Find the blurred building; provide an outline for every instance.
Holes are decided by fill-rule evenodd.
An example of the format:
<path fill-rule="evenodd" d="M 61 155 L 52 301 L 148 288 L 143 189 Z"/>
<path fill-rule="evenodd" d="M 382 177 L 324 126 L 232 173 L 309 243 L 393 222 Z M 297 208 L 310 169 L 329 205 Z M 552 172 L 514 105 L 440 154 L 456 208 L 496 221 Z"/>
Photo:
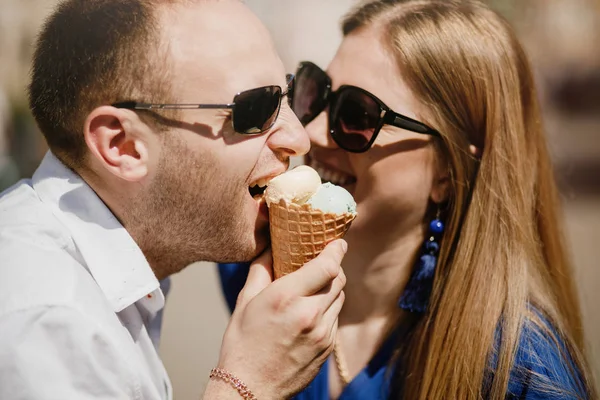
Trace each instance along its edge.
<path fill-rule="evenodd" d="M 1 139 L 11 158 L 10 175 L 4 175 L 4 179 L 0 181 L 0 190 L 13 181 L 20 176 L 31 176 L 46 150 L 45 142 L 37 130 L 28 110 L 26 98 L 26 86 L 28 81 L 30 61 L 33 53 L 33 44 L 37 33 L 44 19 L 56 4 L 57 0 L 0 0 L 0 92 L 4 94 L 9 102 L 0 130 Z"/>

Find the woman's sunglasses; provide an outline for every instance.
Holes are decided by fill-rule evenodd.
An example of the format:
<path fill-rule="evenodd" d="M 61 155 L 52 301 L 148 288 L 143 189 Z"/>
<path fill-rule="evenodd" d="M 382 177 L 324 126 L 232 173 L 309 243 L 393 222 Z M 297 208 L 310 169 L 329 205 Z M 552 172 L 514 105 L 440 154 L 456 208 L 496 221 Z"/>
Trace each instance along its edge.
<path fill-rule="evenodd" d="M 328 119 L 330 134 L 339 147 L 347 151 L 358 153 L 367 151 L 376 139 L 383 125 L 387 124 L 418 133 L 436 136 L 440 136 L 439 132 L 423 123 L 393 111 L 374 95 L 365 90 L 358 87 L 347 85 L 340 86 L 336 92 L 331 91 L 332 83 L 330 77 L 321 68 L 310 62 L 302 62 L 297 70 L 295 86 L 292 97 L 292 108 L 303 125 L 308 124 L 329 106 Z"/>
<path fill-rule="evenodd" d="M 180 109 L 184 110 L 195 109 L 232 109 L 232 122 L 234 131 L 240 134 L 260 134 L 270 129 L 276 122 L 281 106 L 281 101 L 283 97 L 287 95 L 289 102 L 292 96 L 294 83 L 294 75 L 287 75 L 287 90 L 284 92 L 280 86 L 273 85 L 256 88 L 241 92 L 235 95 L 232 103 L 226 104 L 155 104 L 130 101 L 116 103 L 112 106 L 119 108 L 139 110 L 170 109 Z"/>

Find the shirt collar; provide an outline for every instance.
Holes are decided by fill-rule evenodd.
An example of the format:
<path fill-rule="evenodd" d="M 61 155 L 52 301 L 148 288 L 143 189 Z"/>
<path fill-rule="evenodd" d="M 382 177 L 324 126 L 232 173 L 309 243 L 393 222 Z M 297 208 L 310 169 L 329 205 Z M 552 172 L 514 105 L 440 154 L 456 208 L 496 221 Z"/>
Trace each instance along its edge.
<path fill-rule="evenodd" d="M 87 183 L 78 175 L 69 169 L 49 151 L 32 177 L 33 187 L 43 203 L 50 207 L 55 216 L 67 227 L 78 250 L 89 271 L 111 304 L 115 312 L 119 312 L 141 299 L 151 294 L 152 302 L 144 301 L 144 306 L 149 308 L 149 312 L 153 314 L 164 306 L 164 297 L 159 288 L 159 283 L 141 250 L 127 231 Z"/>

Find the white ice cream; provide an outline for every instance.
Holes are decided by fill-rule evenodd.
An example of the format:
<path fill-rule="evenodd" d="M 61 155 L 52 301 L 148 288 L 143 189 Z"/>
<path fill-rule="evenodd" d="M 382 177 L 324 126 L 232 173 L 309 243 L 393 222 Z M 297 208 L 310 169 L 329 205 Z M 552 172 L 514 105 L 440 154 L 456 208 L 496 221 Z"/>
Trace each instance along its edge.
<path fill-rule="evenodd" d="M 343 188 L 330 183 L 321 184 L 321 180 L 319 175 L 312 167 L 304 166 L 299 166 L 280 175 L 270 181 L 264 195 L 265 200 L 269 206 L 273 203 L 278 204 L 282 198 L 287 203 L 294 203 L 300 205 L 306 203 L 310 205 L 313 209 L 317 209 L 327 213 L 341 214 L 348 213 L 356 214 L 356 204 L 351 194 Z"/>
<path fill-rule="evenodd" d="M 321 185 L 321 181 L 320 177 L 316 171 L 310 167 L 306 166 L 299 166 L 272 179 L 269 183 L 264 195 L 264 197 L 268 205 L 272 203 L 278 203 L 282 199 L 288 203 L 303 204 L 318 190 Z"/>
<path fill-rule="evenodd" d="M 330 183 L 321 184 L 317 191 L 307 202 L 314 209 L 318 209 L 326 213 L 331 213 L 340 214 L 349 213 L 356 214 L 356 204 L 351 194 L 343 188 Z"/>

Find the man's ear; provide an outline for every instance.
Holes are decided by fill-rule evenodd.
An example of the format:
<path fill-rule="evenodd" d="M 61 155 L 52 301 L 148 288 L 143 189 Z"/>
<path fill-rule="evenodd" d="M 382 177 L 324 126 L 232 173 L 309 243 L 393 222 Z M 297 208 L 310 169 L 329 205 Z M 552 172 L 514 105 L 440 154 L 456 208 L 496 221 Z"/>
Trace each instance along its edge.
<path fill-rule="evenodd" d="M 134 182 L 143 179 L 148 173 L 148 145 L 146 134 L 149 128 L 137 115 L 134 111 L 121 109 L 110 106 L 102 106 L 93 110 L 86 119 L 84 126 L 84 137 L 91 154 L 106 169 L 123 180 Z"/>

